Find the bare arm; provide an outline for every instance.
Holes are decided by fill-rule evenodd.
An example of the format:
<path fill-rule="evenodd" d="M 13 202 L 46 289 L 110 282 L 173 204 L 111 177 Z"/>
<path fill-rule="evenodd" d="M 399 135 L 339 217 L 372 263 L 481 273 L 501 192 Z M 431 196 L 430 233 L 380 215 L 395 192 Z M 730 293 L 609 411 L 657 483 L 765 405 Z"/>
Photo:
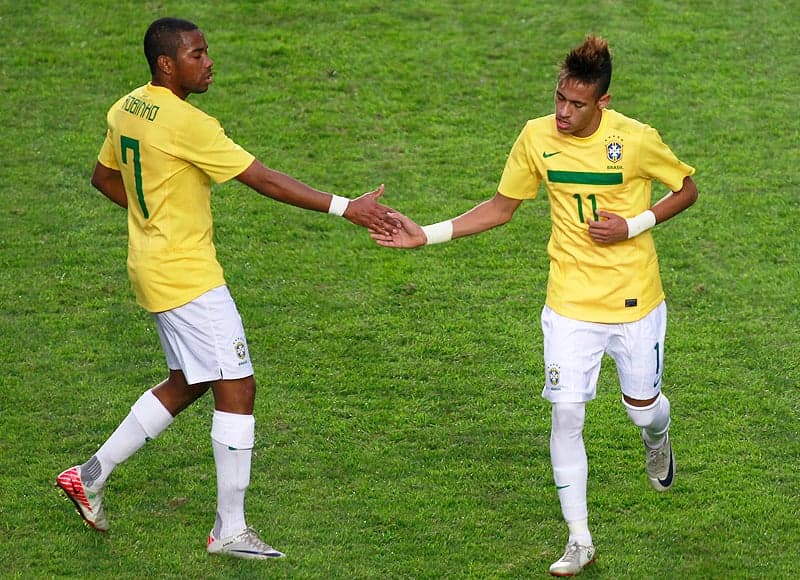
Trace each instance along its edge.
<path fill-rule="evenodd" d="M 509 222 L 522 201 L 506 197 L 498 192 L 495 196 L 479 204 L 463 214 L 452 220 L 452 238 L 462 237 L 479 233 Z M 414 248 L 428 243 L 427 236 L 420 226 L 402 214 L 392 213 L 390 217 L 396 217 L 402 226 L 398 231 L 387 234 L 371 231 L 371 235 L 378 244 L 386 247 L 403 248 Z"/>
<path fill-rule="evenodd" d="M 91 184 L 110 200 L 121 207 L 126 209 L 128 206 L 127 199 L 121 174 L 119 171 L 106 167 L 97 161 L 91 180 Z"/>
<path fill-rule="evenodd" d="M 665 196 L 655 204 L 651 209 L 656 217 L 656 223 L 663 223 L 694 204 L 698 197 L 698 190 L 691 176 L 684 177 L 682 188 L 678 192 L 673 192 Z"/>
<path fill-rule="evenodd" d="M 323 212 L 329 212 L 334 195 L 317 190 L 286 174 L 273 170 L 255 160 L 246 170 L 237 176 L 237 180 L 265 196 L 300 208 Z M 375 190 L 349 201 L 343 215 L 347 219 L 352 223 L 384 232 L 391 232 L 395 227 L 395 221 L 386 217 L 391 210 L 376 201 L 384 192 L 383 184 Z"/>
<path fill-rule="evenodd" d="M 680 190 L 669 193 L 650 208 L 654 216 L 656 224 L 665 222 L 692 205 L 698 197 L 698 190 L 691 176 L 686 176 Z M 587 220 L 589 227 L 589 235 L 595 242 L 607 244 L 622 241 L 628 238 L 628 223 L 625 218 L 607 211 L 598 210 L 599 221 Z"/>
<path fill-rule="evenodd" d="M 520 205 L 522 200 L 509 198 L 497 192 L 493 197 L 485 201 L 453 220 L 453 238 L 461 237 L 480 233 L 504 224 L 511 220 L 512 216 Z"/>

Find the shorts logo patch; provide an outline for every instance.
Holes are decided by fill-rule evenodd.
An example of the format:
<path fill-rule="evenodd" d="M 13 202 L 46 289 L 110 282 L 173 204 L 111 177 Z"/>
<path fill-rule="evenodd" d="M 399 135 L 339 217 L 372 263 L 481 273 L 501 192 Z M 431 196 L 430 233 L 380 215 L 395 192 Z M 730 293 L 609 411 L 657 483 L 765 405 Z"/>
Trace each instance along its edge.
<path fill-rule="evenodd" d="M 560 380 L 560 366 L 555 364 L 551 364 L 548 370 L 548 380 L 552 388 L 558 387 Z"/>
<path fill-rule="evenodd" d="M 247 358 L 247 348 L 245 343 L 243 339 L 238 338 L 234 340 L 233 345 L 236 355 L 240 361 L 245 362 Z"/>

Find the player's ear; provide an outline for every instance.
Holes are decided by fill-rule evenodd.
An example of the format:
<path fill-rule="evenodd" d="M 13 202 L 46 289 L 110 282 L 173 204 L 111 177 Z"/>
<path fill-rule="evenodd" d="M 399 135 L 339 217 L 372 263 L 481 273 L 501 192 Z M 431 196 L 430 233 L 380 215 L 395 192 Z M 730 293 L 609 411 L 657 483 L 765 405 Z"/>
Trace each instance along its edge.
<path fill-rule="evenodd" d="M 611 94 L 607 93 L 598 98 L 597 105 L 599 109 L 603 109 L 607 108 L 609 104 L 611 99 Z"/>
<path fill-rule="evenodd" d="M 161 73 L 168 76 L 171 75 L 174 69 L 174 63 L 172 59 L 168 56 L 162 54 L 157 57 L 157 66 Z"/>

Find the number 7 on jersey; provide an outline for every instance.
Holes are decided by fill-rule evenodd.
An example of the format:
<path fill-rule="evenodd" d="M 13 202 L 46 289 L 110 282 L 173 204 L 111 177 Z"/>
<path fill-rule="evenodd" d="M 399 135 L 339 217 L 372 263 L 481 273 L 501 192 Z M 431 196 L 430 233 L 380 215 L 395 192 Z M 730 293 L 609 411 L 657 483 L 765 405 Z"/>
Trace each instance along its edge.
<path fill-rule="evenodd" d="M 137 197 L 145 219 L 149 219 L 149 213 L 145 203 L 142 180 L 142 174 L 139 141 L 135 139 L 125 136 L 121 136 L 121 150 L 122 162 L 127 165 L 128 163 L 128 152 L 129 148 L 133 153 L 132 158 Z"/>

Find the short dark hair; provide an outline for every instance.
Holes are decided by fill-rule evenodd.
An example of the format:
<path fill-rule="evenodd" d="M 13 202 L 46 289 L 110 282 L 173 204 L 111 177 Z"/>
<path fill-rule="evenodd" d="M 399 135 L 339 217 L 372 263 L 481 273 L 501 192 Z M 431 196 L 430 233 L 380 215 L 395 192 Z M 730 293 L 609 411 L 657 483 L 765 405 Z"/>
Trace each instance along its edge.
<path fill-rule="evenodd" d="M 559 80 L 571 79 L 587 85 L 597 85 L 596 97 L 600 97 L 607 93 L 610 85 L 612 72 L 612 59 L 606 39 L 593 35 L 588 35 L 582 44 L 569 52 L 562 63 L 559 75 Z"/>
<path fill-rule="evenodd" d="M 157 70 L 157 60 L 159 55 L 166 55 L 174 59 L 177 55 L 177 50 L 181 43 L 180 33 L 199 29 L 195 24 L 187 20 L 175 18 L 166 17 L 155 20 L 148 28 L 144 37 L 144 51 L 151 73 L 155 74 Z"/>

